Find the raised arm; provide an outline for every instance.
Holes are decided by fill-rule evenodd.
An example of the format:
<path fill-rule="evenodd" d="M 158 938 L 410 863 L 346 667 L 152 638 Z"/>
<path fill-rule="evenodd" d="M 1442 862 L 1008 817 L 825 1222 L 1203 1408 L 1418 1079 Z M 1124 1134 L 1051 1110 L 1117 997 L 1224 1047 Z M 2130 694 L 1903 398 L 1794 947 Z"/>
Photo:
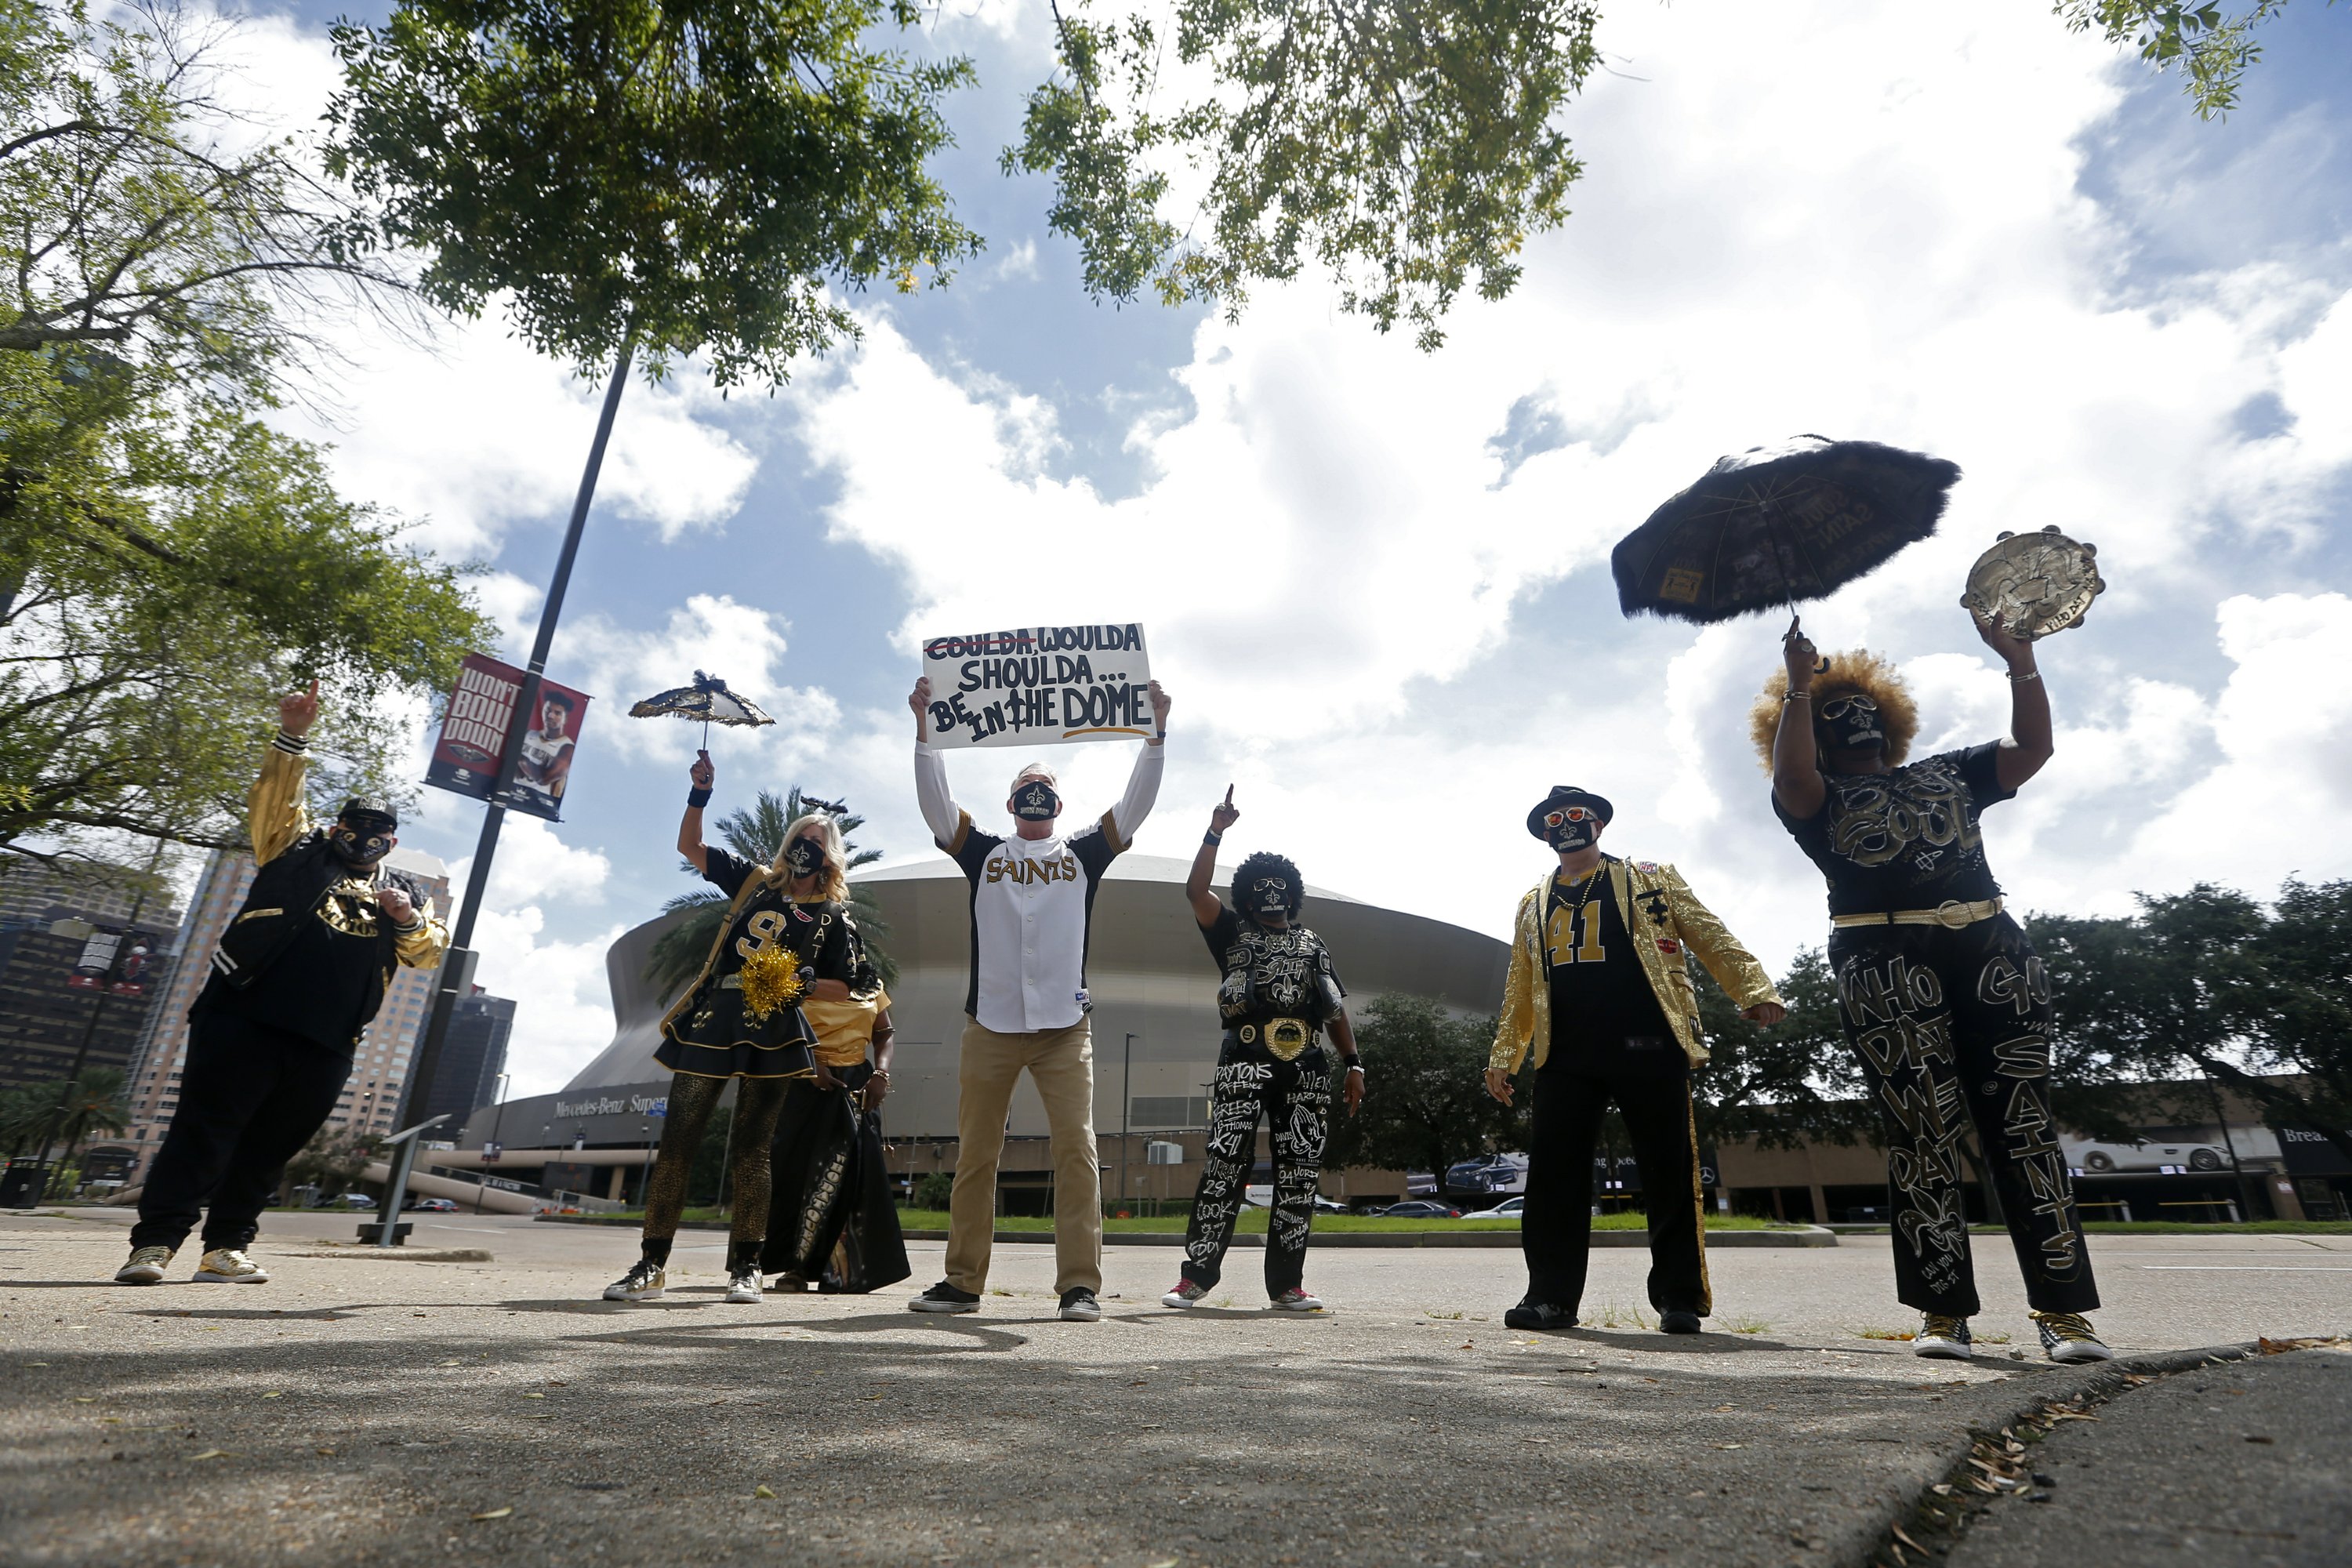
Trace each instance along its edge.
<path fill-rule="evenodd" d="M 715 777 L 715 771 L 707 751 L 698 751 L 696 761 L 689 768 L 690 791 L 681 820 L 677 847 L 679 852 L 698 872 L 707 872 L 708 862 L 703 836 L 703 814 Z"/>
<path fill-rule="evenodd" d="M 1185 893 L 1200 926 L 1205 929 L 1214 924 L 1223 907 L 1212 888 L 1215 858 L 1223 834 L 1236 821 L 1240 814 L 1232 802 L 1233 787 L 1230 783 L 1224 801 L 1212 811 L 1209 829 L 1194 858 L 1185 883 Z"/>
<path fill-rule="evenodd" d="M 1154 805 L 1164 771 L 1164 744 L 1166 719 L 1171 702 L 1157 680 L 1150 683 L 1150 698 L 1155 718 L 1155 735 L 1148 741 L 1139 754 L 1124 795 L 1110 814 L 1118 846 L 1121 850 L 1133 842 L 1134 836 Z"/>
<path fill-rule="evenodd" d="M 2055 752 L 2053 723 L 2046 689 L 2036 665 L 2033 642 L 2011 635 L 1979 616 L 1975 623 L 1981 639 L 2005 661 L 2013 695 L 2010 736 L 2001 742 L 1995 757 L 1998 779 L 2004 790 L 2014 791 L 2037 773 Z"/>
<path fill-rule="evenodd" d="M 929 679 L 919 678 L 908 700 L 917 720 L 915 777 L 919 808 L 936 842 L 944 847 L 956 846 L 965 816 L 950 795 L 943 756 L 929 743 Z"/>
<path fill-rule="evenodd" d="M 1782 810 L 1797 819 L 1810 819 L 1819 814 L 1826 801 L 1827 784 L 1821 772 L 1810 697 L 1818 662 L 1815 646 L 1802 634 L 1798 618 L 1794 616 L 1782 642 L 1788 684 L 1772 750 L 1773 793 Z"/>
<path fill-rule="evenodd" d="M 307 691 L 291 692 L 279 700 L 280 728 L 265 753 L 262 768 L 248 795 L 248 826 L 257 863 L 265 865 L 309 830 L 310 825 L 304 798 L 304 782 L 307 770 L 307 734 L 319 711 L 318 682 L 314 678 Z"/>

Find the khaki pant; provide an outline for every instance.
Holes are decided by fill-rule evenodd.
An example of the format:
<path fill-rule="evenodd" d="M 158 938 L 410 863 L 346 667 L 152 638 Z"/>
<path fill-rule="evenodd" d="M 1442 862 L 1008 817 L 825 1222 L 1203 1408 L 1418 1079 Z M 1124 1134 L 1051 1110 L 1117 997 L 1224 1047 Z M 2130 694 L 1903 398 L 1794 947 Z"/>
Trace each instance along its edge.
<path fill-rule="evenodd" d="M 1054 1163 L 1057 1294 L 1079 1288 L 1100 1292 L 1102 1221 L 1097 1142 L 1092 1122 L 1093 1097 L 1091 1036 L 1085 1019 L 1066 1029 L 1003 1034 L 968 1021 L 961 1040 L 958 1163 L 950 1197 L 950 1236 L 946 1257 L 946 1279 L 954 1288 L 979 1295 L 984 1290 L 992 1252 L 997 1178 L 1009 1106 L 1021 1071 L 1028 1069 L 1046 1110 Z"/>

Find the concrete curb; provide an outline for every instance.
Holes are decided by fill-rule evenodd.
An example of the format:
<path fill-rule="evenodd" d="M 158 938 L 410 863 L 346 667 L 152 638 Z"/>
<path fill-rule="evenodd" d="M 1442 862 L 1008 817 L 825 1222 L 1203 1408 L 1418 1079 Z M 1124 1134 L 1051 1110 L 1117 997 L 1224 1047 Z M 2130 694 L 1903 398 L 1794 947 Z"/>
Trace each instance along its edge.
<path fill-rule="evenodd" d="M 362 1244 L 336 1246 L 291 1255 L 307 1258 L 339 1259 L 356 1258 L 447 1263 L 486 1263 L 494 1261 L 494 1254 L 483 1248 L 437 1248 L 404 1247 L 382 1247 Z"/>
<path fill-rule="evenodd" d="M 2026 1423 L 2060 1400 L 2087 1396 L 2102 1405 L 2138 1386 L 2130 1379 L 2159 1377 L 2221 1363 L 2250 1359 L 2259 1354 L 2259 1343 L 2249 1342 L 2191 1350 L 2134 1354 L 2077 1369 L 2053 1368 L 2079 1373 L 2044 1384 L 2004 1413 L 1969 1428 L 1942 1470 L 1897 1508 L 1887 1527 L 1880 1529 L 1864 1560 L 1874 1567 L 1905 1561 L 1894 1530 L 1906 1528 L 1916 1548 L 1921 1542 L 1938 1556 L 1948 1553 L 1965 1535 L 1969 1514 L 1958 1525 L 1936 1521 L 1927 1511 L 1937 1484 L 1949 1486 L 1967 1478 L 1979 1439 Z M 1979 1510 L 1985 1505 L 1966 1494 L 1945 1503 Z"/>
<path fill-rule="evenodd" d="M 1519 1248 L 1520 1237 L 1517 1227 L 1477 1232 L 1363 1233 L 1356 1232 L 1318 1232 L 1311 1240 L 1316 1247 L 1388 1248 Z M 1738 1230 L 1709 1233 L 1705 1242 L 1707 1247 L 1829 1247 L 1840 1245 L 1836 1232 L 1811 1226 L 1768 1231 Z M 1105 1232 L 1102 1239 L 1106 1246 L 1181 1247 L 1186 1239 L 1182 1232 Z M 1593 1231 L 1591 1243 L 1597 1247 L 1648 1247 L 1648 1231 Z M 541 1223 L 637 1227 L 639 1220 L 542 1214 L 534 1217 Z M 1052 1231 L 1000 1230 L 993 1234 L 993 1244 L 1052 1244 Z M 950 1238 L 944 1229 L 907 1229 L 902 1234 L 907 1241 L 944 1242 Z M 1229 1245 L 1234 1248 L 1264 1247 L 1264 1235 L 1235 1235 Z M 711 1221 L 686 1221 L 681 1230 L 727 1231 L 728 1225 Z"/>
<path fill-rule="evenodd" d="M 1309 1244 L 1316 1248 L 1519 1248 L 1520 1233 L 1514 1227 L 1507 1230 L 1462 1233 L 1430 1232 L 1409 1233 L 1316 1232 Z M 1707 1236 L 1707 1247 L 1815 1247 L 1839 1245 L 1835 1234 L 1814 1226 L 1801 1231 L 1726 1231 Z M 1105 1232 L 1104 1245 L 1181 1247 L 1185 1239 L 1183 1233 Z M 1601 1231 L 1592 1233 L 1592 1246 L 1646 1248 L 1650 1244 L 1647 1231 Z M 993 1236 L 995 1244 L 1052 1241 L 1052 1232 L 999 1231 Z M 904 1233 L 907 1240 L 946 1241 L 950 1234 L 943 1230 L 910 1230 Z M 1233 1248 L 1265 1247 L 1264 1235 L 1236 1235 L 1230 1244 Z"/>

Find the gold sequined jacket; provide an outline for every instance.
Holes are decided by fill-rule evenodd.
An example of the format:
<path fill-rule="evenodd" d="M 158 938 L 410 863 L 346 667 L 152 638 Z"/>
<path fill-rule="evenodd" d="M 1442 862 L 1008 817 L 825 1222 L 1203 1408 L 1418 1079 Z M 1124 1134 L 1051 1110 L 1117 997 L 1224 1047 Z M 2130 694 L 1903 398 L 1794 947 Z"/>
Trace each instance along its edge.
<path fill-rule="evenodd" d="M 1687 959 L 1694 953 L 1741 1009 L 1781 1001 L 1766 970 L 1697 899 L 1674 866 L 1603 857 L 1612 897 L 1668 1024 L 1694 1066 L 1708 1059 Z M 1546 900 L 1554 878 L 1549 876 L 1522 899 L 1517 915 L 1504 1003 L 1488 1065 L 1516 1073 L 1532 1041 L 1534 1063 L 1541 1068 L 1551 1042 L 1550 992 L 1542 927 Z"/>

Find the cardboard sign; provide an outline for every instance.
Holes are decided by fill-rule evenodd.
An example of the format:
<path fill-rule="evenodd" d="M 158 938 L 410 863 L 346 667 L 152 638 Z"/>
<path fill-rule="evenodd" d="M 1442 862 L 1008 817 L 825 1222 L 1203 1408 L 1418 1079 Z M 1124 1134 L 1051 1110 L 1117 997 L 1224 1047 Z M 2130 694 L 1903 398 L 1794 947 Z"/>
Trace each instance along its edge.
<path fill-rule="evenodd" d="M 930 679 L 929 728 L 933 744 L 944 749 L 1146 738 L 1155 732 L 1148 689 L 1150 676 L 1144 633 L 1137 623 L 1032 627 L 929 638 L 922 644 L 921 673 Z"/>
<path fill-rule="evenodd" d="M 441 731 L 428 763 L 426 784 L 484 801 L 490 798 L 524 672 L 485 655 L 468 654 L 446 705 Z M 507 807 L 552 821 L 561 819 L 560 810 L 589 697 L 542 678 L 536 721 L 524 738 Z"/>

